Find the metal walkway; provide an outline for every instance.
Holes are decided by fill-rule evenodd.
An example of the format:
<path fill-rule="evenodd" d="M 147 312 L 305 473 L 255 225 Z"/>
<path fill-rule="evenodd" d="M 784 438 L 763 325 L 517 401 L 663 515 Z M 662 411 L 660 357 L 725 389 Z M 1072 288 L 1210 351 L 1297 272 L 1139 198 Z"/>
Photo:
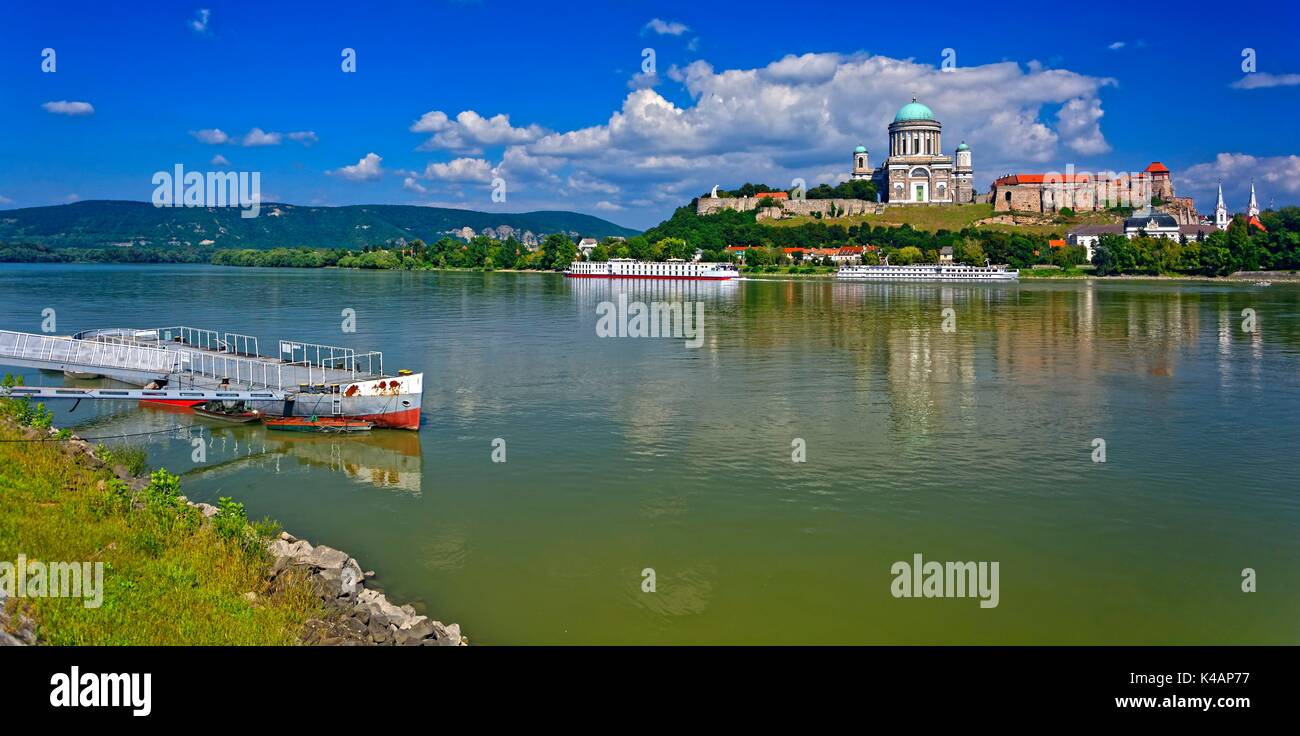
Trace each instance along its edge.
<path fill-rule="evenodd" d="M 0 364 L 108 378 L 169 394 L 179 390 L 200 394 L 193 399 L 236 398 L 227 394 L 260 394 L 253 398 L 278 400 L 296 393 L 333 393 L 342 385 L 383 378 L 383 355 L 378 352 L 357 353 L 354 349 L 293 341 L 279 341 L 277 357 L 259 355 L 257 337 L 183 326 L 145 329 L 116 328 L 83 331 L 69 337 L 0 330 Z M 168 396 L 132 396 L 107 390 L 83 391 L 81 395 L 67 394 L 71 398 L 191 398 Z"/>
<path fill-rule="evenodd" d="M 268 391 L 256 392 L 246 391 L 122 389 L 15 386 L 7 388 L 0 387 L 0 397 L 42 399 L 95 399 L 150 400 L 219 401 L 283 400 L 287 397 L 284 391 Z"/>

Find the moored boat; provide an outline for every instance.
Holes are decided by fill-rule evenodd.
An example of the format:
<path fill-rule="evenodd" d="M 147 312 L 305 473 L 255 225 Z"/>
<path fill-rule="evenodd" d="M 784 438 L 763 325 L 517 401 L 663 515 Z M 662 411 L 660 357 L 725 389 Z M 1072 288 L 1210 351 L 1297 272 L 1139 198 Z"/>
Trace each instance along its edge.
<path fill-rule="evenodd" d="M 341 433 L 363 432 L 371 430 L 375 426 L 374 422 L 366 420 L 346 417 L 315 417 L 287 416 L 285 417 L 262 417 L 263 424 L 270 430 L 302 432 Z"/>
<path fill-rule="evenodd" d="M 723 281 L 737 278 L 740 274 L 733 263 L 690 262 L 675 258 L 664 262 L 645 262 L 627 258 L 616 258 L 602 262 L 584 261 L 571 263 L 563 274 L 568 278 L 649 279 L 696 280 Z"/>
<path fill-rule="evenodd" d="M 222 406 L 220 402 L 208 402 L 193 407 L 193 412 L 199 416 L 230 423 L 250 423 L 260 419 L 264 416 L 259 410 L 248 410 L 242 407 L 229 408 Z"/>
<path fill-rule="evenodd" d="M 903 265 L 889 265 L 887 258 L 882 265 L 854 265 L 842 267 L 837 273 L 837 278 L 845 280 L 930 281 L 980 282 L 997 281 L 1019 281 L 1019 270 L 1009 270 L 1006 266 L 989 264 L 982 267 L 951 263 L 930 263 Z"/>

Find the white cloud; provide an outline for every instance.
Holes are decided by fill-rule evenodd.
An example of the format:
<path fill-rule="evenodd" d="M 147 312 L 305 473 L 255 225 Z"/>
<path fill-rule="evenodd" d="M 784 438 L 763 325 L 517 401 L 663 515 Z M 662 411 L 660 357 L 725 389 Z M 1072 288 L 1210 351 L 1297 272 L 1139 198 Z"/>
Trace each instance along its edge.
<path fill-rule="evenodd" d="M 42 104 L 42 108 L 51 113 L 72 116 L 82 116 L 94 114 L 94 107 L 90 103 L 82 101 L 63 101 L 49 101 Z"/>
<path fill-rule="evenodd" d="M 428 189 L 419 183 L 417 179 L 411 176 L 408 176 L 403 179 L 403 188 L 407 190 L 423 194 L 423 193 L 427 193 Z"/>
<path fill-rule="evenodd" d="M 1216 199 L 1218 182 L 1222 180 L 1227 206 L 1234 212 L 1244 211 L 1248 200 L 1250 183 L 1253 179 L 1261 207 L 1267 207 L 1270 201 L 1276 199 L 1279 205 L 1300 203 L 1300 155 L 1268 156 L 1224 152 L 1217 154 L 1213 161 L 1194 165 L 1181 174 L 1175 172 L 1175 181 L 1181 195 L 1192 195 L 1198 200 L 1198 209 L 1203 212 L 1212 212 Z"/>
<path fill-rule="evenodd" d="M 190 132 L 191 135 L 201 142 L 207 144 L 224 144 L 230 141 L 230 136 L 220 129 L 212 128 L 214 129 L 204 129 Z"/>
<path fill-rule="evenodd" d="M 8 205 L 16 203 L 14 200 L 6 196 L 0 195 L 0 205 Z"/>
<path fill-rule="evenodd" d="M 1106 46 L 1110 50 L 1115 51 L 1123 49 L 1127 44 L 1123 41 L 1116 41 Z"/>
<path fill-rule="evenodd" d="M 1100 120 L 1104 113 L 1098 98 L 1085 99 L 1076 98 L 1067 102 L 1058 112 L 1058 131 L 1064 138 L 1069 148 L 1083 155 L 1094 155 L 1108 152 L 1111 147 L 1106 141 L 1100 129 Z"/>
<path fill-rule="evenodd" d="M 221 154 L 217 154 L 210 160 L 210 165 L 215 166 L 229 166 L 230 162 Z"/>
<path fill-rule="evenodd" d="M 847 174 L 850 150 L 861 143 L 873 151 L 871 164 L 878 165 L 887 146 L 887 128 L 896 110 L 915 94 L 942 122 L 945 153 L 963 139 L 973 148 L 977 187 L 982 188 L 997 175 L 1032 164 L 1059 164 L 1063 156 L 1092 156 L 1111 150 L 1099 124 L 1104 114 L 1100 92 L 1115 80 L 1037 65 L 1002 62 L 944 72 L 932 65 L 882 56 L 824 53 L 786 56 L 761 67 L 719 70 L 703 60 L 668 70 L 667 79 L 683 85 L 688 100 L 682 104 L 650 87 L 633 88 L 604 122 L 568 130 L 549 130 L 537 125 L 514 127 L 503 114 L 489 119 L 467 110 L 453 119 L 441 111 L 431 111 L 410 127 L 413 132 L 433 134 L 432 147 L 504 145 L 499 163 L 480 154 L 471 159 L 476 182 L 492 170 L 509 181 L 512 202 L 562 203 L 568 208 L 593 208 L 599 202 L 645 211 L 646 217 L 659 217 L 715 184 L 732 186 L 749 181 L 785 186 L 793 178 L 835 182 Z M 426 177 L 451 181 L 453 171 L 470 171 L 470 163 L 435 164 Z M 495 120 L 502 135 L 487 136 L 483 122 Z"/>
<path fill-rule="evenodd" d="M 428 164 L 424 173 L 425 178 L 445 181 L 464 182 L 486 182 L 491 180 L 494 175 L 493 167 L 488 161 L 478 158 L 458 158 L 448 163 L 432 163 Z"/>
<path fill-rule="evenodd" d="M 305 146 L 309 146 L 319 141 L 317 134 L 312 131 L 295 131 L 287 134 L 288 138 Z"/>
<path fill-rule="evenodd" d="M 1249 73 L 1229 86 L 1239 89 L 1254 89 L 1300 85 L 1300 74 L 1284 74 L 1276 75 L 1268 73 Z"/>
<path fill-rule="evenodd" d="M 605 200 L 601 200 L 592 207 L 598 211 L 611 212 L 621 211 L 627 209 L 621 205 Z"/>
<path fill-rule="evenodd" d="M 197 11 L 194 18 L 187 23 L 191 29 L 200 34 L 207 34 L 210 17 L 210 10 L 205 8 Z"/>
<path fill-rule="evenodd" d="M 478 152 L 482 145 L 510 145 L 532 142 L 548 132 L 536 124 L 520 128 L 511 126 L 508 115 L 499 114 L 486 118 L 471 110 L 461 111 L 453 121 L 444 112 L 435 110 L 426 113 L 409 128 L 415 133 L 435 133 L 432 137 L 421 146 L 421 150 L 444 149 L 463 152 Z"/>
<path fill-rule="evenodd" d="M 70 193 L 64 197 L 64 201 L 68 203 L 72 203 L 80 200 L 81 199 L 79 195 L 75 193 Z"/>
<path fill-rule="evenodd" d="M 259 128 L 254 127 L 242 138 L 241 145 L 246 147 L 272 145 L 278 145 L 282 142 L 283 134 L 276 132 L 266 132 Z"/>
<path fill-rule="evenodd" d="M 379 179 L 383 174 L 381 164 L 383 158 L 372 152 L 367 154 L 355 164 L 341 167 L 326 173 L 352 181 L 365 181 Z"/>
<path fill-rule="evenodd" d="M 659 35 L 664 35 L 679 36 L 690 30 L 689 27 L 679 22 L 669 22 L 658 18 L 654 18 L 645 25 L 644 30 L 651 31 Z"/>

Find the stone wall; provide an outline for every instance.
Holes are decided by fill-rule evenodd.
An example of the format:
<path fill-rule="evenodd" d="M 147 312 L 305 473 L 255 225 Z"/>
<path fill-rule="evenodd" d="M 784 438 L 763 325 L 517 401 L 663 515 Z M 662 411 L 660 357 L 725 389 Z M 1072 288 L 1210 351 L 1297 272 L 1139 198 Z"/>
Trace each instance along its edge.
<path fill-rule="evenodd" d="M 778 207 L 767 208 L 758 214 L 758 219 L 781 219 L 792 216 L 811 216 L 819 212 L 822 217 L 830 217 L 832 205 L 837 217 L 883 213 L 884 205 L 870 201 L 854 199 L 807 199 L 805 200 L 776 200 Z M 722 210 L 748 211 L 757 209 L 762 197 L 716 198 L 702 197 L 697 200 L 697 215 L 714 214 Z"/>

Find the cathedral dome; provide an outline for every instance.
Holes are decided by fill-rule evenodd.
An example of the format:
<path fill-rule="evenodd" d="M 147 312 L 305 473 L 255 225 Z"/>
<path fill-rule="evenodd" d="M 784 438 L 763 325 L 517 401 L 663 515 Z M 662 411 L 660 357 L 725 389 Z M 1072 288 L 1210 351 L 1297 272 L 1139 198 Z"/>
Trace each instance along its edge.
<path fill-rule="evenodd" d="M 894 119 L 894 122 L 899 122 L 919 120 L 934 120 L 934 115 L 930 108 L 923 104 L 919 103 L 913 98 L 912 102 L 907 104 L 900 108 Z"/>
<path fill-rule="evenodd" d="M 967 151 L 971 148 L 963 141 L 956 147 L 956 151 Z"/>

